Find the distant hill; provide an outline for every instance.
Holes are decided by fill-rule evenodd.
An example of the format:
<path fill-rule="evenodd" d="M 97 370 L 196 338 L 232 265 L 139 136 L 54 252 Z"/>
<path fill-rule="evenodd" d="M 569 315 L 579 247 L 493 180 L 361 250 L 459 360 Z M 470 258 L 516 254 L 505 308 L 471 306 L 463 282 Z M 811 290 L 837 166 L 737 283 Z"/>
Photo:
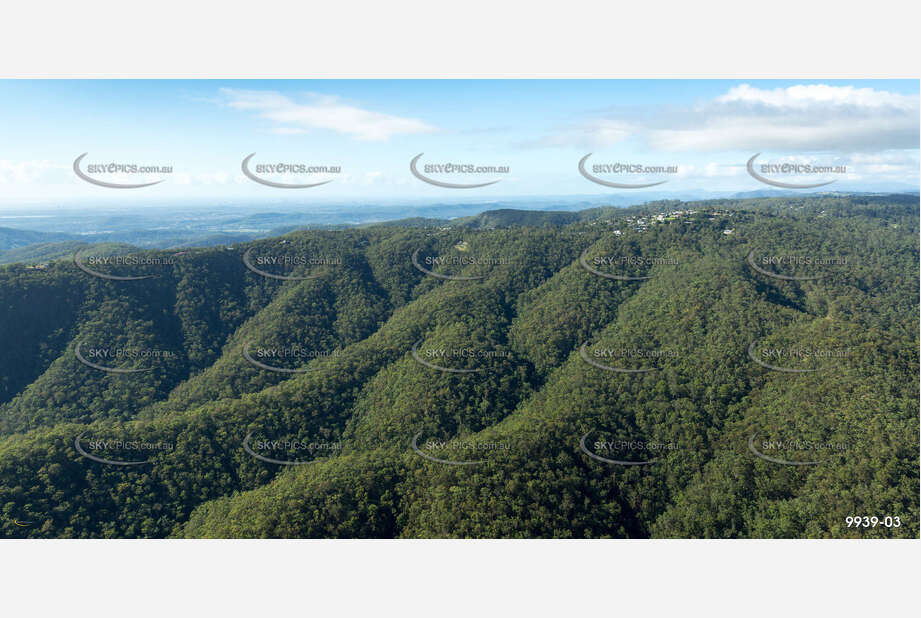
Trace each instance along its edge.
<path fill-rule="evenodd" d="M 124 255 L 139 251 L 138 247 L 123 243 L 89 243 L 76 241 L 53 242 L 32 244 L 16 249 L 0 252 L 0 264 L 23 263 L 28 264 L 45 263 L 61 259 L 70 259 L 76 251 L 92 247 L 98 255 Z"/>
<path fill-rule="evenodd" d="M 52 242 L 68 240 L 78 240 L 77 236 L 62 233 L 42 232 L 0 227 L 0 251 L 5 251 L 26 246 L 31 244 Z"/>
<path fill-rule="evenodd" d="M 168 247 L 172 249 L 198 247 L 212 247 L 222 245 L 230 245 L 249 241 L 263 237 L 263 234 L 249 233 L 216 233 L 208 235 L 194 237 L 170 244 Z M 271 236 L 275 234 L 270 233 L 265 236 Z"/>
<path fill-rule="evenodd" d="M 16 230 L 15 239 L 26 243 L 4 250 L 0 250 L 0 264 L 24 263 L 29 264 L 42 263 L 64 258 L 70 258 L 76 250 L 92 247 L 96 248 L 100 254 L 119 255 L 140 251 L 145 248 L 136 245 L 118 241 L 88 242 L 63 235 L 67 240 L 27 242 L 33 239 L 59 235 Z M 246 233 L 218 233 L 209 235 L 188 238 L 180 236 L 163 239 L 163 249 L 177 249 L 197 247 L 210 247 L 222 245 L 231 245 L 253 240 L 261 235 Z"/>
<path fill-rule="evenodd" d="M 485 212 L 472 216 L 456 219 L 451 222 L 452 226 L 478 229 L 517 226 L 541 227 L 550 225 L 557 226 L 578 222 L 595 216 L 606 210 L 615 210 L 613 209 L 593 209 L 573 212 L 553 211 L 538 211 L 507 209 L 499 209 Z"/>

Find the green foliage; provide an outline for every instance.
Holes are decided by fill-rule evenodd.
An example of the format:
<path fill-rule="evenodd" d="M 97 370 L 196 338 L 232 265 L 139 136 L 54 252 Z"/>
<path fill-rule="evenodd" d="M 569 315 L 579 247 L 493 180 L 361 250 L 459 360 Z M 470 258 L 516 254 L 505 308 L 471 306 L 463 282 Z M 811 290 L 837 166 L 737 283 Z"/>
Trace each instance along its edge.
<path fill-rule="evenodd" d="M 538 537 L 559 538 L 918 537 L 918 224 L 917 197 L 819 197 L 652 204 L 628 209 L 587 211 L 558 218 L 501 211 L 469 221 L 295 233 L 235 248 L 193 250 L 151 279 L 123 282 L 94 278 L 61 261 L 41 271 L 16 265 L 0 269 L 0 532 L 9 537 Z M 846 257 L 844 264 L 800 281 L 767 276 L 748 265 L 751 255 L 799 254 Z M 289 254 L 338 256 L 334 266 L 298 266 L 286 273 L 313 278 L 278 281 L 245 269 L 243 251 L 265 256 L 281 247 Z M 170 361 L 119 359 L 112 366 L 151 370 L 116 375 L 85 366 L 75 355 L 77 345 L 173 350 Z M 73 447 L 78 435 L 87 447 L 118 440 L 168 446 L 140 453 L 104 447 L 96 455 L 145 464 L 119 467 L 84 457 Z M 246 347 L 330 352 L 270 362 L 295 371 L 266 371 L 243 356 Z M 331 450 L 283 448 L 271 456 L 299 465 L 268 463 L 243 449 L 272 440 L 337 446 Z M 847 529 L 845 516 L 900 516 L 901 528 Z M 579 262 L 638 255 L 656 261 L 596 266 L 609 274 L 642 278 L 623 280 L 594 275 Z M 697 211 L 642 226 L 636 219 L 677 209 Z M 767 271 L 810 277 L 810 266 L 777 264 Z M 803 349 L 847 354 L 777 355 L 770 351 Z M 457 263 L 456 257 L 497 258 L 491 263 Z M 425 274 L 410 261 L 415 252 L 430 271 Z M 752 360 L 753 356 L 790 371 L 773 370 Z"/>

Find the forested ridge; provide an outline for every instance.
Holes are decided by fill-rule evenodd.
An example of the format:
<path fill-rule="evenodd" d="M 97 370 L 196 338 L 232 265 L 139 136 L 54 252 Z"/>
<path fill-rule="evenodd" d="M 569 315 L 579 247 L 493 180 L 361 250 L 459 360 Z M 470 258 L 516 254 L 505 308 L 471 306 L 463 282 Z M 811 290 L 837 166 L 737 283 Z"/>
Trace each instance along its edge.
<path fill-rule="evenodd" d="M 142 252 L 107 261 L 105 248 L 87 247 L 42 269 L 16 264 L 0 267 L 0 536 L 19 538 L 249 537 L 858 538 L 919 537 L 919 517 L 919 206 L 917 196 L 828 196 L 665 203 L 564 214 L 499 211 L 457 221 L 306 231 L 224 247 Z M 846 516 L 898 517 L 899 526 L 847 527 Z"/>

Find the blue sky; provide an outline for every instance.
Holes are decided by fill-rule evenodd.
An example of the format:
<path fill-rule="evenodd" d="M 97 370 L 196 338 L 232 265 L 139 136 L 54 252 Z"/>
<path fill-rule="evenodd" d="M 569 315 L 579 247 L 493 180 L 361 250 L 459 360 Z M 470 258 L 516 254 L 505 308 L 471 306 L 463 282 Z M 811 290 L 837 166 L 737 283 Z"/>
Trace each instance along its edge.
<path fill-rule="evenodd" d="M 478 80 L 152 80 L 74 81 L 0 80 L 0 204 L 6 207 L 52 204 L 112 203 L 129 196 L 134 201 L 259 201 L 288 200 L 297 202 L 488 199 L 492 197 L 615 194 L 639 189 L 613 189 L 587 181 L 577 170 L 578 160 L 591 151 L 591 162 L 678 167 L 675 174 L 606 175 L 605 179 L 634 183 L 668 180 L 655 191 L 695 192 L 767 189 L 745 171 L 747 158 L 762 151 L 760 162 L 792 162 L 846 166 L 847 173 L 821 177 L 836 180 L 829 188 L 845 190 L 917 189 L 919 182 L 919 82 L 912 80 L 578 80 L 556 81 Z M 342 166 L 339 175 L 309 175 L 309 180 L 333 180 L 319 187 L 293 190 L 268 187 L 247 179 L 240 170 L 241 159 L 255 151 L 254 162 Z M 159 185 L 124 191 L 95 186 L 78 178 L 71 167 L 75 158 L 88 151 L 86 162 L 172 166 L 167 175 L 102 175 L 97 178 L 123 183 L 164 179 Z M 502 181 L 483 188 L 456 190 L 426 184 L 411 175 L 408 162 L 418 153 L 426 153 L 420 163 L 453 163 L 510 167 L 504 174 L 430 176 L 450 182 Z M 264 178 L 287 183 L 308 182 L 306 174 L 268 175 Z"/>

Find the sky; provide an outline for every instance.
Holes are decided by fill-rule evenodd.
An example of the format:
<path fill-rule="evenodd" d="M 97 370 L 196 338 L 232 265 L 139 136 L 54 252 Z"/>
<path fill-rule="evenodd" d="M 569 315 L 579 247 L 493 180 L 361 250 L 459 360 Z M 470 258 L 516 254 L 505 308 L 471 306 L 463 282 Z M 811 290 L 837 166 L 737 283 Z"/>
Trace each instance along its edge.
<path fill-rule="evenodd" d="M 655 192 L 698 193 L 771 189 L 748 173 L 746 162 L 760 152 L 756 165 L 790 163 L 838 167 L 835 173 L 772 175 L 771 179 L 802 184 L 835 180 L 821 190 L 866 191 L 918 190 L 919 182 L 919 81 L 911 80 L 149 80 L 0 80 L 0 208 L 26 208 L 52 204 L 112 204 L 129 197 L 134 202 L 295 202 L 309 207 L 309 203 L 486 200 L 506 197 L 633 194 L 653 189 L 612 187 L 589 180 L 579 172 L 579 162 L 587 153 L 586 170 L 595 177 L 618 184 L 658 184 Z M 170 173 L 89 173 L 86 166 L 106 163 L 169 166 Z M 320 174 L 255 172 L 256 166 L 276 163 L 340 167 L 339 173 Z M 594 166 L 614 164 L 674 167 L 670 173 L 616 174 Z M 492 173 L 440 173 L 433 166 L 448 163 L 509 168 Z M 160 183 L 135 189 L 114 189 L 83 180 L 73 170 L 75 158 L 85 153 L 78 167 L 93 179 L 116 184 Z M 271 187 L 244 176 L 240 163 L 253 152 L 248 169 L 261 179 L 283 184 L 326 184 L 298 189 Z M 436 185 L 419 179 L 410 171 L 410 160 L 421 154 L 415 168 Z M 437 184 L 480 184 L 497 180 L 485 187 L 456 189 Z"/>

